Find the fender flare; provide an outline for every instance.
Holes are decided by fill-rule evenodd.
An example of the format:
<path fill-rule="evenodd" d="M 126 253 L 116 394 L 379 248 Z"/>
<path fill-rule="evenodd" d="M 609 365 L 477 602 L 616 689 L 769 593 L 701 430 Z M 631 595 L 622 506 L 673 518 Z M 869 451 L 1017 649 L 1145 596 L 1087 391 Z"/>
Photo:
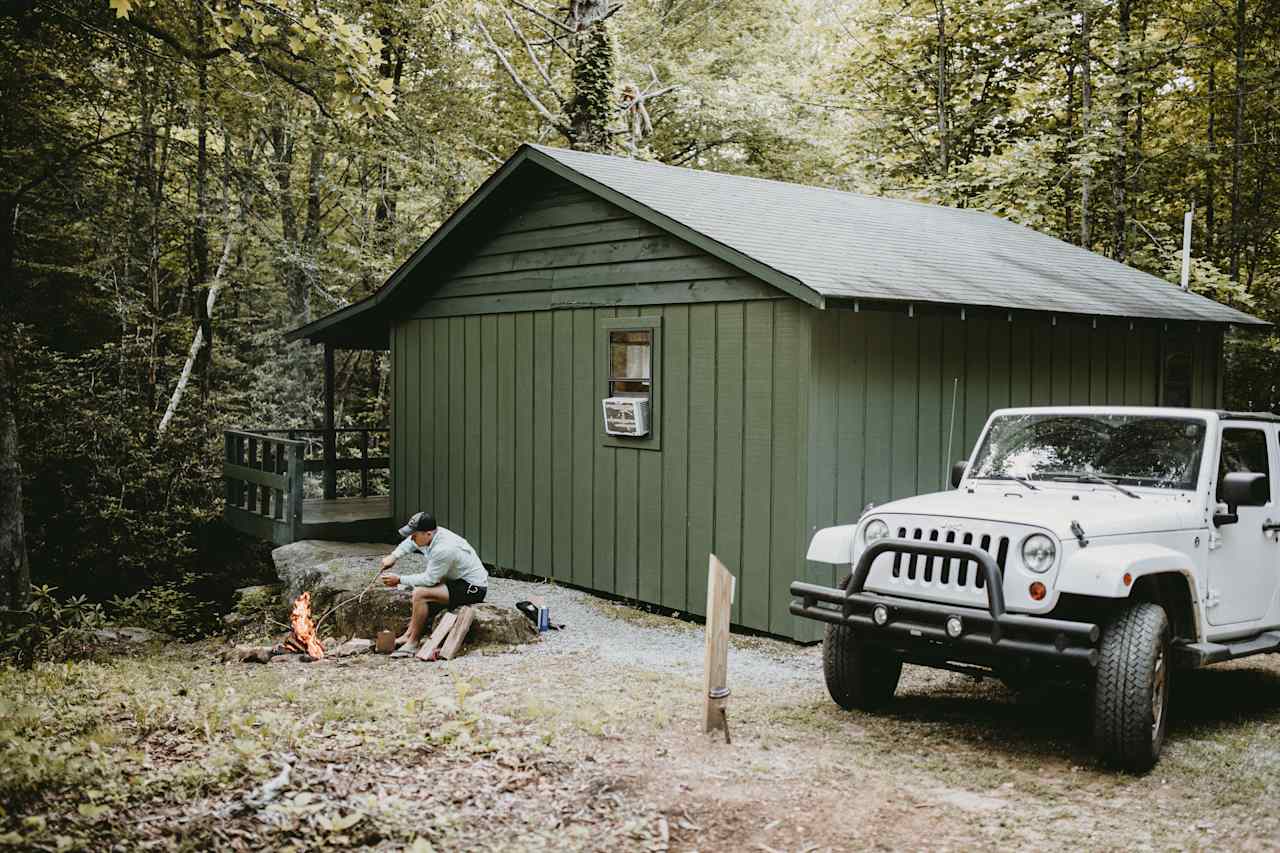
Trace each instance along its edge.
<path fill-rule="evenodd" d="M 858 524 L 848 524 L 819 529 L 814 533 L 806 553 L 806 560 L 840 565 L 852 563 Z"/>
<path fill-rule="evenodd" d="M 1201 629 L 1201 619 L 1196 604 L 1200 597 L 1192 567 L 1194 563 L 1189 555 L 1160 545 L 1142 544 L 1093 545 L 1079 550 L 1067 559 L 1058 575 L 1057 592 L 1112 599 L 1127 599 L 1140 578 L 1149 576 L 1174 574 L 1185 578 L 1192 610 L 1191 618 L 1197 637 Z M 1127 572 L 1130 576 L 1130 584 L 1126 585 L 1123 578 Z"/>

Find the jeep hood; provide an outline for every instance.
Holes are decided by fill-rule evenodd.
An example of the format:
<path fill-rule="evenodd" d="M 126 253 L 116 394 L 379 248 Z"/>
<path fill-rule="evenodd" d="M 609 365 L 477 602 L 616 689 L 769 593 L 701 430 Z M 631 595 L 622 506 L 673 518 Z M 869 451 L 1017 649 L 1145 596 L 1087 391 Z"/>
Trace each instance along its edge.
<path fill-rule="evenodd" d="M 954 519 L 971 519 L 1038 526 L 1050 530 L 1060 538 L 1072 537 L 1071 522 L 1077 520 L 1088 537 L 1178 530 L 1200 526 L 1202 520 L 1190 493 L 1155 494 L 1143 492 L 1140 499 L 1131 498 L 1105 486 L 1077 488 L 1043 487 L 1034 492 L 1015 483 L 984 484 L 967 488 L 913 497 L 876 506 L 868 515 L 903 514 Z"/>

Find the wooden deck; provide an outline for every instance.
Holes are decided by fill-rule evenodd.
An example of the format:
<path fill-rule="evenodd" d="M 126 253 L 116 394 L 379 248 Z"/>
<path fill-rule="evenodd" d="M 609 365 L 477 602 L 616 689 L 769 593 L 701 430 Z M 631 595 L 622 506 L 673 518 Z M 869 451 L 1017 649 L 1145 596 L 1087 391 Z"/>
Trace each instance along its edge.
<path fill-rule="evenodd" d="M 231 528 L 281 546 L 302 539 L 386 542 L 396 541 L 396 525 L 392 518 L 391 496 L 370 494 L 370 471 L 388 467 L 386 458 L 369 456 L 369 434 L 386 430 L 352 429 L 343 432 L 360 435 L 360 459 L 334 459 L 331 452 L 326 460 L 307 460 L 305 441 L 282 437 L 288 430 L 252 432 L 230 430 L 225 433 L 223 475 L 226 487 L 224 519 Z M 304 478 L 310 470 L 325 470 L 326 494 L 337 470 L 361 471 L 359 497 L 304 499 Z"/>
<path fill-rule="evenodd" d="M 379 496 L 304 500 L 299 539 L 320 539 L 336 541 L 357 541 L 388 542 L 397 540 L 396 525 L 392 519 L 391 496 Z"/>

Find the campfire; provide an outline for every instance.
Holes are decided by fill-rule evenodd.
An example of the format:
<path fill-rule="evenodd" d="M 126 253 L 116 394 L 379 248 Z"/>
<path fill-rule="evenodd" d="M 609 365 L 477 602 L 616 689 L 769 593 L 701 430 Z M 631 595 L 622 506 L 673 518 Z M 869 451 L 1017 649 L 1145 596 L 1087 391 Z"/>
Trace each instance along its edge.
<path fill-rule="evenodd" d="M 290 634 L 272 650 L 272 655 L 293 654 L 304 654 L 315 660 L 324 659 L 325 649 L 316 632 L 316 627 L 311 615 L 310 596 L 309 592 L 303 592 L 294 602 L 290 618 L 291 628 Z"/>

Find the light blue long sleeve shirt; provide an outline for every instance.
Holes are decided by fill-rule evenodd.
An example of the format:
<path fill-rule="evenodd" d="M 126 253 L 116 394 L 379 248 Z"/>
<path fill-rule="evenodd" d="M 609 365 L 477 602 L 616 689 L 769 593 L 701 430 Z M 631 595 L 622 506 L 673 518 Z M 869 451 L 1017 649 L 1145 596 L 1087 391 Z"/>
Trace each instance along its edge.
<path fill-rule="evenodd" d="M 487 587 L 488 575 L 486 569 L 470 544 L 462 537 L 442 527 L 437 527 L 431 543 L 425 548 L 419 548 L 410 536 L 394 549 L 392 556 L 399 560 L 413 553 L 421 554 L 426 570 L 415 574 L 400 574 L 400 584 L 412 587 L 437 585 L 447 580 L 460 580 L 479 587 Z"/>

